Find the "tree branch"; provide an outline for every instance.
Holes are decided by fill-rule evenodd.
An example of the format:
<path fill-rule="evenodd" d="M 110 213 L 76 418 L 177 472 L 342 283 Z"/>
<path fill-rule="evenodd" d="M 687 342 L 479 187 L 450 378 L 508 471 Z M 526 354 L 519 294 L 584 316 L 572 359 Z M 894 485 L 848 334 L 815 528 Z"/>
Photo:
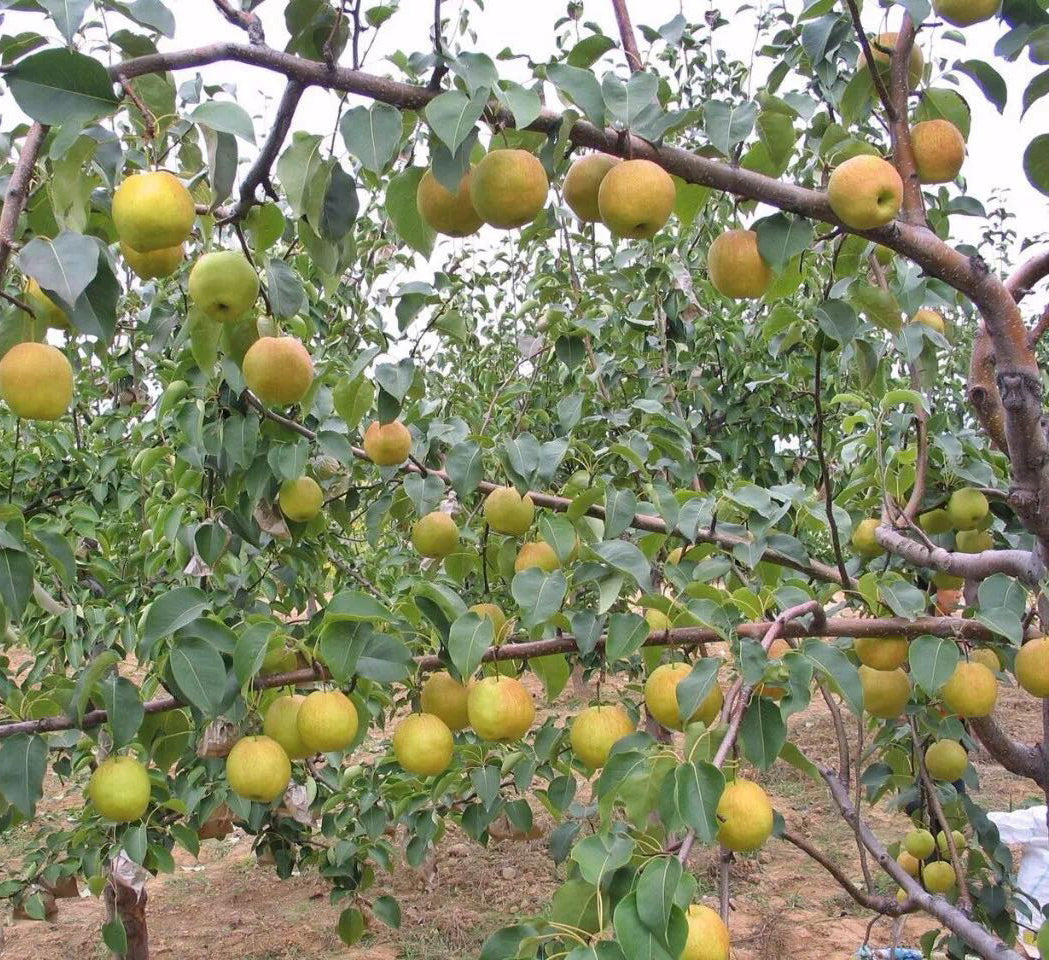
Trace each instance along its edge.
<path fill-rule="evenodd" d="M 1035 552 L 1024 550 L 990 550 L 972 554 L 949 551 L 939 547 L 930 547 L 920 544 L 885 526 L 879 526 L 875 531 L 875 537 L 879 544 L 891 553 L 902 557 L 913 565 L 942 571 L 969 580 L 983 580 L 997 573 L 1003 573 L 1015 577 L 1030 585 L 1037 585 L 1046 574 L 1045 567 Z"/>
<path fill-rule="evenodd" d="M 1025 297 L 1038 282 L 1049 274 L 1049 249 L 1035 255 L 1016 268 L 1005 281 L 1006 288 L 1018 303 Z"/>
<path fill-rule="evenodd" d="M 968 375 L 967 395 L 974 412 L 984 431 L 996 447 L 1003 452 L 1008 453 L 1008 446 L 1005 431 L 1005 413 L 996 379 L 994 348 L 985 324 L 981 322 L 973 344 Z"/>
<path fill-rule="evenodd" d="M 34 123 L 26 134 L 17 163 L 9 181 L 0 216 L 0 280 L 2 280 L 13 245 L 18 222 L 26 202 L 33 171 L 37 158 L 49 128 L 41 123 Z"/>
<path fill-rule="evenodd" d="M 232 24 L 239 27 L 247 32 L 250 44 L 265 46 L 265 37 L 262 23 L 258 15 L 252 12 L 246 12 L 236 9 L 229 0 L 213 0 L 220 13 Z"/>
<path fill-rule="evenodd" d="M 1032 780 L 1044 789 L 1049 789 L 1049 778 L 1040 749 L 1036 746 L 1013 740 L 997 723 L 992 716 L 970 719 L 969 725 L 985 749 L 1009 772 Z"/>
<path fill-rule="evenodd" d="M 643 66 L 636 42 L 634 31 L 625 0 L 612 0 L 613 6 L 622 44 L 629 68 L 634 73 L 642 70 Z"/>
<path fill-rule="evenodd" d="M 815 445 L 821 473 L 821 485 L 823 489 L 826 516 L 831 536 L 832 547 L 842 587 L 846 590 L 852 590 L 852 583 L 847 570 L 839 533 L 833 510 L 833 484 L 824 449 L 824 432 L 825 420 L 822 407 L 822 339 L 815 355 L 815 383 L 813 396 L 815 409 Z"/>
<path fill-rule="evenodd" d="M 912 224 L 925 226 L 926 219 L 920 181 L 910 135 L 907 106 L 910 89 L 910 57 L 915 38 L 915 26 L 909 13 L 905 11 L 890 62 L 890 95 L 894 110 L 889 126 L 895 164 L 903 182 L 903 200 L 902 205 L 903 219 Z"/>
<path fill-rule="evenodd" d="M 865 61 L 880 100 L 885 110 L 886 116 L 891 124 L 896 118 L 896 112 L 893 102 L 885 85 L 881 72 L 877 68 L 870 42 L 862 24 L 860 12 L 855 0 L 846 0 L 857 38 L 862 50 Z"/>

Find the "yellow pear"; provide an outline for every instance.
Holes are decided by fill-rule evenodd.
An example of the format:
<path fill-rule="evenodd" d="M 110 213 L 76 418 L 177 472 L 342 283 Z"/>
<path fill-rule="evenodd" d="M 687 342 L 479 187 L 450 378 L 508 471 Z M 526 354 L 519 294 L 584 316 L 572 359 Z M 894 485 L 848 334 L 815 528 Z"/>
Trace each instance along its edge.
<path fill-rule="evenodd" d="M 916 311 L 912 318 L 912 322 L 921 324 L 934 330 L 941 335 L 945 335 L 946 331 L 945 321 L 940 313 L 934 310 L 927 308 L 923 308 Z"/>
<path fill-rule="evenodd" d="M 282 797 L 291 779 L 291 767 L 289 757 L 277 741 L 267 736 L 247 736 L 238 740 L 226 759 L 226 777 L 232 791 L 238 795 L 255 802 L 268 804 Z"/>
<path fill-rule="evenodd" d="M 146 767 L 130 756 L 110 756 L 97 767 L 90 778 L 87 790 L 88 798 L 102 817 L 113 822 L 128 822 L 139 820 L 147 811 L 151 790 L 149 777 Z"/>
<path fill-rule="evenodd" d="M 1039 636 L 1024 643 L 1015 657 L 1014 670 L 1018 684 L 1031 695 L 1041 698 L 1049 698 L 1049 639 Z"/>
<path fill-rule="evenodd" d="M 873 58 L 877 69 L 888 84 L 890 77 L 890 69 L 892 52 L 895 48 L 898 36 L 897 32 L 886 32 L 871 38 L 870 43 Z M 920 46 L 915 42 L 910 52 L 908 67 L 908 79 L 912 89 L 920 83 L 924 68 L 924 59 Z M 865 55 L 861 54 L 860 67 L 867 67 Z"/>
<path fill-rule="evenodd" d="M 644 614 L 644 618 L 648 624 L 651 632 L 664 631 L 672 627 L 671 621 L 667 614 L 656 608 L 650 607 L 645 609 Z"/>
<path fill-rule="evenodd" d="M 954 26 L 965 27 L 990 19 L 996 15 L 1001 5 L 1001 0 L 933 0 L 932 6 L 937 16 Z"/>
<path fill-rule="evenodd" d="M 959 530 L 955 536 L 956 550 L 963 553 L 978 553 L 992 549 L 994 544 L 992 534 L 985 530 Z"/>
<path fill-rule="evenodd" d="M 922 881 L 926 890 L 931 893 L 946 893 L 954 888 L 956 881 L 956 876 L 954 868 L 950 863 L 943 861 L 935 861 L 925 865 L 922 871 Z"/>
<path fill-rule="evenodd" d="M 25 298 L 28 304 L 33 310 L 34 316 L 48 327 L 57 329 L 66 330 L 70 329 L 69 318 L 64 309 L 57 304 L 45 293 L 36 280 L 27 276 L 25 284 Z"/>
<path fill-rule="evenodd" d="M 220 322 L 235 320 L 244 315 L 254 304 L 259 294 L 260 284 L 256 270 L 242 253 L 228 249 L 204 254 L 196 260 L 190 272 L 188 286 L 190 299 L 210 318 Z"/>
<path fill-rule="evenodd" d="M 649 715 L 664 727 L 673 730 L 680 730 L 687 724 L 700 721 L 710 727 L 720 714 L 723 703 L 723 694 L 719 684 L 715 684 L 692 716 L 682 724 L 676 691 L 678 684 L 691 673 L 691 665 L 681 662 L 659 665 L 647 678 L 644 689 L 644 698 Z"/>
<path fill-rule="evenodd" d="M 487 741 L 504 741 L 520 739 L 530 727 L 534 719 L 535 711 L 531 694 L 521 682 L 514 678 L 496 675 L 484 678 L 471 685 L 468 692 L 467 707 L 470 725 L 480 738 Z"/>
<path fill-rule="evenodd" d="M 519 149 L 497 149 L 488 153 L 473 170 L 470 185 L 470 196 L 475 210 L 486 223 L 499 228 L 510 229 L 530 223 L 544 207 L 549 187 L 547 175 L 540 161 L 528 151 Z"/>
<path fill-rule="evenodd" d="M 300 707 L 297 720 L 297 728 L 303 744 L 311 753 L 343 751 L 354 740 L 358 727 L 358 716 L 354 703 L 339 690 L 326 691 L 317 690 L 307 695 Z"/>
<path fill-rule="evenodd" d="M 470 189 L 472 171 L 468 171 L 461 179 L 455 193 L 448 190 L 433 174 L 431 170 L 427 170 L 420 180 L 417 190 L 417 208 L 421 217 L 435 232 L 453 237 L 463 237 L 476 233 L 484 222 L 475 209 L 471 200 Z"/>
<path fill-rule="evenodd" d="M 684 950 L 680 955 L 679 960 L 730 960 L 730 935 L 728 929 L 717 912 L 705 905 L 691 904 L 687 911 L 688 936 Z"/>
<path fill-rule="evenodd" d="M 989 504 L 987 498 L 981 491 L 974 488 L 963 488 L 953 492 L 946 507 L 947 512 L 955 529 L 960 531 L 973 530 L 977 529 L 989 512 Z"/>
<path fill-rule="evenodd" d="M 139 252 L 121 240 L 120 247 L 123 258 L 134 273 L 144 280 L 163 278 L 176 272 L 184 260 L 184 250 L 182 244 L 147 252 Z"/>
<path fill-rule="evenodd" d="M 911 686 L 909 676 L 900 668 L 885 671 L 873 669 L 863 664 L 858 668 L 864 699 L 864 707 L 867 712 L 876 717 L 884 719 L 893 719 L 901 715 L 910 697 Z"/>
<path fill-rule="evenodd" d="M 466 686 L 453 678 L 447 671 L 440 671 L 431 674 L 423 685 L 420 697 L 420 705 L 423 712 L 438 716 L 452 732 L 464 729 L 469 723 L 467 708 L 468 691 Z"/>
<path fill-rule="evenodd" d="M 670 551 L 665 562 L 669 565 L 679 565 L 685 554 L 685 548 L 679 546 Z"/>
<path fill-rule="evenodd" d="M 954 576 L 942 571 L 935 571 L 932 576 L 932 581 L 938 589 L 949 590 L 956 590 L 961 588 L 964 584 L 964 578 Z"/>
<path fill-rule="evenodd" d="M 916 878 L 919 876 L 921 869 L 920 861 L 906 850 L 900 852 L 896 859 L 901 868 L 910 876 Z"/>
<path fill-rule="evenodd" d="M 676 202 L 676 188 L 670 175 L 659 165 L 644 159 L 626 160 L 611 168 L 601 182 L 598 193 L 598 202 L 601 219 L 615 235 L 632 239 L 647 239 L 653 237 L 668 221 Z"/>
<path fill-rule="evenodd" d="M 573 754 L 589 769 L 599 769 L 606 763 L 610 752 L 615 743 L 634 732 L 635 726 L 628 713 L 620 705 L 595 705 L 584 710 L 572 720 L 570 738 Z"/>
<path fill-rule="evenodd" d="M 312 520 L 320 511 L 324 502 L 324 494 L 317 482 L 308 476 L 301 476 L 295 479 L 284 481 L 279 492 L 279 504 L 284 516 L 293 521 L 303 523 Z"/>
<path fill-rule="evenodd" d="M 538 567 L 545 572 L 549 573 L 559 568 L 561 564 L 557 555 L 551 546 L 544 541 L 527 542 L 522 545 L 515 560 L 514 568 L 517 573 L 532 567 Z"/>
<path fill-rule="evenodd" d="M 895 218 L 902 204 L 903 185 L 899 174 L 893 165 L 880 157 L 867 154 L 861 154 L 848 159 L 835 168 L 830 177 L 827 190 L 829 203 L 834 213 L 847 226 L 861 231 L 885 225 Z"/>
<path fill-rule="evenodd" d="M 242 365 L 242 372 L 246 384 L 259 399 L 268 406 L 288 406 L 300 402 L 312 385 L 314 373 L 312 358 L 302 343 L 294 337 L 267 337 L 259 338 L 246 352 Z"/>
<path fill-rule="evenodd" d="M 976 718 L 990 715 L 996 703 L 998 694 L 998 684 L 995 674 L 983 664 L 964 660 L 959 662 L 951 676 L 940 691 L 944 703 L 950 711 L 962 718 Z"/>
<path fill-rule="evenodd" d="M 396 760 L 405 771 L 421 776 L 434 776 L 444 771 L 450 765 L 453 753 L 454 739 L 451 730 L 438 716 L 426 713 L 411 714 L 400 722 L 395 730 L 392 745 Z"/>
<path fill-rule="evenodd" d="M 493 531 L 510 536 L 520 536 L 526 534 L 534 517 L 534 502 L 529 494 L 522 496 L 514 486 L 494 488 L 487 496 L 484 502 L 483 511 L 485 519 Z"/>
<path fill-rule="evenodd" d="M 937 833 L 936 842 L 941 856 L 946 857 L 949 855 L 949 847 L 945 833 L 942 830 Z M 963 833 L 957 830 L 952 830 L 951 835 L 956 851 L 960 851 L 965 849 L 967 845 L 966 837 Z"/>
<path fill-rule="evenodd" d="M 968 765 L 968 759 L 965 749 L 958 741 L 950 739 L 942 739 L 934 742 L 926 750 L 924 758 L 928 773 L 933 780 L 951 782 L 961 778 Z"/>
<path fill-rule="evenodd" d="M 954 529 L 949 515 L 945 509 L 941 508 L 937 508 L 918 515 L 918 521 L 920 526 L 928 533 L 934 535 L 946 533 Z"/>
<path fill-rule="evenodd" d="M 975 662 L 981 663 L 994 673 L 1000 672 L 1002 666 L 1001 662 L 996 652 L 992 649 L 988 647 L 983 647 L 972 650 L 969 655 L 969 659 Z"/>
<path fill-rule="evenodd" d="M 299 695 L 285 695 L 277 698 L 270 705 L 264 717 L 263 734 L 278 743 L 290 760 L 302 759 L 311 754 L 301 739 L 297 727 L 299 710 L 305 698 Z"/>
<path fill-rule="evenodd" d="M 180 180 L 166 170 L 132 175 L 125 179 L 115 191 L 112 202 L 112 215 L 115 228 L 120 240 L 138 252 L 145 253 L 181 245 L 190 234 L 196 214 L 193 198 Z"/>
<path fill-rule="evenodd" d="M 14 345 L 0 360 L 0 395 L 14 414 L 25 419 L 50 421 L 60 418 L 69 408 L 73 394 L 73 370 L 65 355 L 57 348 L 48 344 L 28 341 Z"/>
<path fill-rule="evenodd" d="M 920 181 L 925 184 L 951 183 L 958 175 L 965 159 L 965 142 L 958 128 L 945 119 L 934 119 L 916 123 L 910 130 L 916 166 Z"/>
<path fill-rule="evenodd" d="M 884 554 L 884 550 L 875 538 L 875 532 L 880 525 L 880 521 L 873 517 L 862 520 L 853 530 L 851 540 L 854 550 L 862 557 L 866 559 L 872 559 Z"/>
<path fill-rule="evenodd" d="M 854 641 L 853 648 L 861 663 L 874 669 L 883 671 L 894 670 L 902 666 L 907 662 L 909 645 L 909 640 L 903 636 L 889 636 L 887 637 L 857 637 Z"/>
<path fill-rule="evenodd" d="M 494 643 L 499 644 L 504 642 L 508 633 L 508 623 L 504 611 L 495 603 L 480 603 L 469 606 L 468 610 L 477 614 L 484 619 L 492 620 L 493 627 Z"/>
<path fill-rule="evenodd" d="M 289 672 L 297 668 L 298 658 L 296 650 L 287 648 L 284 637 L 279 635 L 272 637 L 267 646 L 267 651 L 260 669 L 262 674 L 273 674 Z"/>
<path fill-rule="evenodd" d="M 931 856 L 936 847 L 935 839 L 930 831 L 923 829 L 917 829 L 909 832 L 904 840 L 904 849 L 918 860 L 923 860 Z"/>
<path fill-rule="evenodd" d="M 363 446 L 366 454 L 373 463 L 383 467 L 400 465 L 406 461 L 410 452 L 412 441 L 410 432 L 406 426 L 398 420 L 383 424 L 373 420 L 364 433 Z"/>
<path fill-rule="evenodd" d="M 763 295 L 772 278 L 772 272 L 759 251 L 757 234 L 754 230 L 732 229 L 719 235 L 710 246 L 707 258 L 708 273 L 712 284 L 722 295 L 732 298 L 757 298 Z"/>
<path fill-rule="evenodd" d="M 771 834 L 774 822 L 774 813 L 770 799 L 762 787 L 755 782 L 743 779 L 736 779 L 725 787 L 717 806 L 716 812 L 719 823 L 717 839 L 726 848 L 735 852 L 749 852 L 759 849 Z"/>
<path fill-rule="evenodd" d="M 597 152 L 577 158 L 573 163 L 565 179 L 563 188 L 565 201 L 580 220 L 584 222 L 600 222 L 601 216 L 598 201 L 599 188 L 609 170 L 621 162 L 619 158 L 608 154 Z"/>
<path fill-rule="evenodd" d="M 419 519 L 414 525 L 412 533 L 412 541 L 415 548 L 422 556 L 435 559 L 441 559 L 451 554 L 458 547 L 459 537 L 459 530 L 453 518 L 448 514 L 441 511 L 434 511 Z"/>

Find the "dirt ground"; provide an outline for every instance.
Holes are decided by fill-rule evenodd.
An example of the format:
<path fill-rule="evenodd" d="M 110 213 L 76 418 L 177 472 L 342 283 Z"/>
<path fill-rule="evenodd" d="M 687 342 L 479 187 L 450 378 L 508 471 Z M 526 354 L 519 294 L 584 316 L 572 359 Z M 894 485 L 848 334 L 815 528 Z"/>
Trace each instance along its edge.
<path fill-rule="evenodd" d="M 374 888 L 374 894 L 391 893 L 401 902 L 402 928 L 393 931 L 374 919 L 364 943 L 347 949 L 334 930 L 341 906 L 328 903 L 328 886 L 314 874 L 280 881 L 271 868 L 257 864 L 249 839 L 238 831 L 223 841 L 205 841 L 198 861 L 178 848 L 176 871 L 148 883 L 151 956 L 161 960 L 466 960 L 475 956 L 486 935 L 509 920 L 543 910 L 563 874 L 546 853 L 545 840 L 493 840 L 486 849 L 452 829 L 431 860 L 416 871 L 403 865 Z M 811 957 L 846 960 L 863 941 L 870 915 L 859 909 L 819 866 L 785 842 L 771 839 L 757 856 L 740 859 L 732 868 L 732 931 L 734 960 L 781 960 Z M 104 907 L 86 892 L 79 900 L 60 900 L 55 922 L 11 921 L 10 912 L 0 913 L 1 960 L 103 960 L 107 955 L 99 935 Z M 780 761 L 761 779 L 791 829 L 812 839 L 855 878 L 860 876 L 854 841 L 823 789 Z M 1029 782 L 1018 780 L 980 754 L 973 756 L 981 781 L 980 801 L 994 810 L 1041 802 Z M 791 719 L 791 738 L 810 756 L 830 759 L 836 756 L 832 726 L 823 701 L 815 701 L 809 709 Z M 1035 701 L 1004 687 L 996 716 L 1014 735 L 1030 738 L 1035 722 Z M 692 864 L 706 898 L 716 891 L 716 860 L 710 851 L 698 850 Z M 877 833 L 888 843 L 906 831 L 906 817 L 876 809 L 870 817 Z M 912 945 L 932 924 L 926 919 L 909 918 L 899 942 Z M 78 796 L 66 794 L 45 797 L 46 807 L 55 813 L 80 801 Z M 882 919 L 873 927 L 872 945 L 891 944 L 891 921 Z M 570 689 L 550 709 L 565 716 L 580 708 Z M 537 822 L 548 830 L 553 824 L 536 803 Z M 0 847 L 0 864 L 17 852 Z"/>

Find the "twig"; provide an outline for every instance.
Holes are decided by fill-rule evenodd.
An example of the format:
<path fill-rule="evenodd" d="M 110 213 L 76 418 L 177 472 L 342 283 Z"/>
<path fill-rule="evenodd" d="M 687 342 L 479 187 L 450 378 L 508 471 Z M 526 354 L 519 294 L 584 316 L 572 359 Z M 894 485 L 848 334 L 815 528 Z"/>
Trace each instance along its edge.
<path fill-rule="evenodd" d="M 612 0 L 613 6 L 621 40 L 628 65 L 632 73 L 639 72 L 644 68 L 638 49 L 630 16 L 626 4 L 626 0 Z"/>
<path fill-rule="evenodd" d="M 138 94 L 130 80 L 121 76 L 120 83 L 126 94 L 139 110 L 143 117 L 144 128 L 143 133 L 145 139 L 153 141 L 156 131 L 156 118 Z"/>
<path fill-rule="evenodd" d="M 14 242 L 16 228 L 28 196 L 29 186 L 36 161 L 49 127 L 40 123 L 34 123 L 27 133 L 15 168 L 11 175 L 0 215 L 0 281 L 3 278 Z"/>
<path fill-rule="evenodd" d="M 915 470 L 915 481 L 908 501 L 902 514 L 909 520 L 913 521 L 917 515 L 925 495 L 929 461 L 928 424 L 928 412 L 923 401 L 916 409 L 918 455 Z M 920 368 L 913 362 L 910 366 L 910 375 L 911 389 L 920 394 L 924 393 Z"/>
<path fill-rule="evenodd" d="M 449 69 L 444 60 L 441 14 L 442 0 L 434 0 L 433 37 L 434 56 L 435 60 L 434 69 L 427 85 L 427 89 L 435 92 L 440 90 L 441 82 Z"/>
<path fill-rule="evenodd" d="M 1043 311 L 1028 335 L 1028 341 L 1032 349 L 1036 346 L 1049 328 L 1049 305 Z"/>
<path fill-rule="evenodd" d="M 32 316 L 36 319 L 36 312 L 24 301 L 0 289 L 0 297 L 9 303 Z"/>
<path fill-rule="evenodd" d="M 890 122 L 894 121 L 896 117 L 895 108 L 873 54 L 870 42 L 863 27 L 859 10 L 855 0 L 846 0 L 847 5 L 853 22 L 855 32 L 863 53 L 867 66 L 880 100 L 883 105 L 887 117 Z"/>
<path fill-rule="evenodd" d="M 825 420 L 822 407 L 822 340 L 815 353 L 815 382 L 813 395 L 815 410 L 815 443 L 817 456 L 821 471 L 821 485 L 823 489 L 826 515 L 831 537 L 832 546 L 843 589 L 852 590 L 852 583 L 847 570 L 833 508 L 833 484 L 824 449 L 824 426 Z"/>
<path fill-rule="evenodd" d="M 854 804 L 857 815 L 857 823 L 860 816 L 863 790 L 862 777 L 863 748 L 864 736 L 864 717 L 862 713 L 857 718 L 857 737 Z M 858 829 L 854 829 L 854 835 L 861 867 L 867 891 L 872 893 L 875 888 L 867 857 L 866 849 L 863 844 Z M 844 780 L 843 784 L 848 788 L 848 781 Z"/>
<path fill-rule="evenodd" d="M 220 13 L 232 24 L 239 27 L 247 32 L 251 45 L 265 46 L 265 37 L 262 23 L 257 14 L 236 9 L 229 0 L 213 0 Z"/>
<path fill-rule="evenodd" d="M 245 257 L 257 270 L 257 265 L 245 237 L 241 226 L 239 222 L 233 220 L 233 227 Z M 272 317 L 273 313 L 272 305 L 268 295 L 265 283 L 260 281 L 259 288 L 259 294 L 263 301 L 268 315 Z"/>

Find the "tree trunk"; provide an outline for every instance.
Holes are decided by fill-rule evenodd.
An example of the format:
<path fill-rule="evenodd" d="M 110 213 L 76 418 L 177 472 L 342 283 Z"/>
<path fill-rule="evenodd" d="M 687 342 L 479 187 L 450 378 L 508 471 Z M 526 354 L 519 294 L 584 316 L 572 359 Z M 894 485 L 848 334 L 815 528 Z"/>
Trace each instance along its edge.
<path fill-rule="evenodd" d="M 144 885 L 121 875 L 125 872 L 115 868 L 111 871 L 109 881 L 104 892 L 107 921 L 110 922 L 118 916 L 122 922 L 127 938 L 127 951 L 123 956 L 112 954 L 115 960 L 149 960 L 148 933 L 146 918 L 146 906 L 148 898 Z"/>

